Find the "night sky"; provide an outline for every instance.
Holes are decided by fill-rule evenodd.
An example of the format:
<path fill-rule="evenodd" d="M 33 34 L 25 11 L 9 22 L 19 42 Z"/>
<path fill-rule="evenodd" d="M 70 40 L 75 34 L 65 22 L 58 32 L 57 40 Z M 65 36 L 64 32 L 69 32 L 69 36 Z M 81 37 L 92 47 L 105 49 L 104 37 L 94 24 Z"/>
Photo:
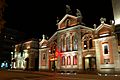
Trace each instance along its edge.
<path fill-rule="evenodd" d="M 109 20 L 113 20 L 113 16 L 112 7 L 110 0 L 6 0 L 7 5 L 9 5 L 5 8 L 4 17 L 5 21 L 6 19 L 6 23 L 5 25 L 6 27 L 15 29 L 23 32 L 28 35 L 25 37 L 32 38 L 30 37 L 41 38 L 43 33 L 49 37 L 51 37 L 57 30 L 56 22 L 56 18 L 59 17 L 59 19 L 62 19 L 64 17 L 65 13 L 65 6 L 66 4 L 70 6 L 73 13 L 74 14 L 75 14 L 75 10 L 78 8 L 81 12 L 83 16 L 83 23 L 85 23 L 85 25 L 91 27 L 95 24 L 99 25 L 100 23 L 99 19 L 102 17 L 104 17 L 107 19 L 107 23 L 109 23 Z"/>

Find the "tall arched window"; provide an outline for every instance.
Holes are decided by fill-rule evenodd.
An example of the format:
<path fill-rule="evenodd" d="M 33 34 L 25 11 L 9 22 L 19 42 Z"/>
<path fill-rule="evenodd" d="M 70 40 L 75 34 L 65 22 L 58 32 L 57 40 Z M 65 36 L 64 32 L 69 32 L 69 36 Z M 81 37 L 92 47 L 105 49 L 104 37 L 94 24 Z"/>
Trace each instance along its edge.
<path fill-rule="evenodd" d="M 84 49 L 87 49 L 87 41 L 85 39 L 84 44 Z"/>
<path fill-rule="evenodd" d="M 65 56 L 62 56 L 62 65 L 65 65 Z"/>
<path fill-rule="evenodd" d="M 89 41 L 89 49 L 91 49 L 93 47 L 92 40 L 91 38 Z"/>
<path fill-rule="evenodd" d="M 69 55 L 67 58 L 67 65 L 71 65 L 71 57 Z"/>
<path fill-rule="evenodd" d="M 62 51 L 65 51 L 65 47 L 64 49 L 65 43 L 65 38 L 63 38 L 62 41 Z"/>
<path fill-rule="evenodd" d="M 77 65 L 77 55 L 74 55 L 73 58 L 73 65 Z"/>
<path fill-rule="evenodd" d="M 62 52 L 62 50 L 63 44 L 62 39 L 60 39 L 60 52 Z"/>
<path fill-rule="evenodd" d="M 66 51 L 70 51 L 70 37 L 69 35 L 66 39 Z"/>
<path fill-rule="evenodd" d="M 77 50 L 78 48 L 78 38 L 76 34 L 72 37 L 72 43 L 73 47 L 72 45 L 73 50 Z"/>

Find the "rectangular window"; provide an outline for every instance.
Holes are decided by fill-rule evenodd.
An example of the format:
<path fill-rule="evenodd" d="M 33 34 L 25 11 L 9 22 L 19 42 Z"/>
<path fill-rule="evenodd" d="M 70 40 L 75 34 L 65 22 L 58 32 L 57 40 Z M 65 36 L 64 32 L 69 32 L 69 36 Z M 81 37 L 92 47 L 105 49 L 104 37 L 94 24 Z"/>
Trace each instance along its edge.
<path fill-rule="evenodd" d="M 43 55 L 43 61 L 45 58 L 45 52 Z"/>
<path fill-rule="evenodd" d="M 104 54 L 108 54 L 108 46 L 106 44 L 104 47 Z"/>
<path fill-rule="evenodd" d="M 102 45 L 103 50 L 102 48 L 103 51 L 103 54 L 109 54 L 109 47 L 107 43 L 103 44 Z"/>
<path fill-rule="evenodd" d="M 107 64 L 110 62 L 110 59 L 104 59 L 104 63 Z"/>

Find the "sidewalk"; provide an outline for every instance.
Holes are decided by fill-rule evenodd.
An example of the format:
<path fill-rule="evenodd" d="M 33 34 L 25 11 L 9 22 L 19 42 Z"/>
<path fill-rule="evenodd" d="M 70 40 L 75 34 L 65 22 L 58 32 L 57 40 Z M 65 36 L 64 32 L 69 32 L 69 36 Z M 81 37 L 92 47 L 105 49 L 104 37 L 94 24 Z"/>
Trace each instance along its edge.
<path fill-rule="evenodd" d="M 59 74 L 55 72 L 49 72 L 37 71 L 30 71 L 18 70 L 9 70 L 7 71 L 12 71 L 17 72 L 24 73 L 37 74 L 45 75 L 49 76 L 53 76 L 55 74 Z"/>

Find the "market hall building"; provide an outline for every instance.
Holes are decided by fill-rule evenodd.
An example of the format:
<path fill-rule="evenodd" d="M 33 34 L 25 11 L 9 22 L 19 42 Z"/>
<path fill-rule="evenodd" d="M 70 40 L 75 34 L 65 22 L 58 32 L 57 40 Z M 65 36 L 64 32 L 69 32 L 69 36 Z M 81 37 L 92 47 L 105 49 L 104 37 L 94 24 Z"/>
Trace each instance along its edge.
<path fill-rule="evenodd" d="M 67 14 L 66 14 L 61 21 L 59 21 L 57 25 L 58 27 L 58 29 L 53 35 L 50 39 L 46 39 L 45 35 L 43 35 L 43 39 L 39 41 L 39 51 L 37 51 L 38 48 L 34 49 L 32 49 L 30 48 L 33 48 L 29 46 L 29 50 L 31 49 L 32 51 L 32 54 L 31 52 L 27 50 L 24 50 L 27 55 L 27 57 L 21 60 L 25 61 L 24 62 L 24 64 L 21 64 L 25 67 L 18 67 L 17 62 L 18 59 L 21 59 L 18 57 L 23 57 L 21 56 L 15 56 L 11 58 L 14 59 L 15 59 L 13 63 L 14 63 L 14 66 L 11 67 L 16 69 L 23 68 L 23 69 L 30 68 L 35 68 L 36 66 L 36 64 L 38 64 L 37 66 L 40 71 L 51 71 L 55 70 L 59 72 L 76 72 L 91 71 L 104 72 L 102 73 L 110 72 L 108 73 L 119 72 L 120 70 L 120 55 L 118 51 L 120 51 L 118 47 L 118 40 L 114 31 L 115 27 L 114 28 L 114 23 L 108 24 L 105 23 L 105 18 L 102 18 L 100 19 L 101 23 L 99 26 L 94 26 L 94 28 L 91 28 L 86 26 L 82 24 L 82 17 L 80 16 L 75 16 Z M 35 62 L 35 60 L 30 60 L 32 59 L 36 59 L 34 58 L 38 57 L 38 63 Z M 15 54 L 20 54 L 22 53 L 17 53 L 15 50 Z M 26 61 L 26 59 L 30 61 Z"/>

